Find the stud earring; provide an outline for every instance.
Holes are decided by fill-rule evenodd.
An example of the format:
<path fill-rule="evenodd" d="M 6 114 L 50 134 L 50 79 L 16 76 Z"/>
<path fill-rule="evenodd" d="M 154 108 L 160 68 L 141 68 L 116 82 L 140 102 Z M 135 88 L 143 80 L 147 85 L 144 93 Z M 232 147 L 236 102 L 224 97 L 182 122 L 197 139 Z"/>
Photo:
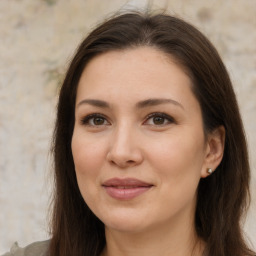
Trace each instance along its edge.
<path fill-rule="evenodd" d="M 208 174 L 212 174 L 213 172 L 214 171 L 210 168 L 208 168 L 207 171 Z"/>

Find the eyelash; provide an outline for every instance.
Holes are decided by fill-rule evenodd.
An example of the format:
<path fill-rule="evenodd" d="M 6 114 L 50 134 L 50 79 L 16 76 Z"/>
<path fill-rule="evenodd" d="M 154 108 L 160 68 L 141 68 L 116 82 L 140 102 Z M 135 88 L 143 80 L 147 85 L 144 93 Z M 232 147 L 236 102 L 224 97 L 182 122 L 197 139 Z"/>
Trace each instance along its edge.
<path fill-rule="evenodd" d="M 160 112 L 155 112 L 150 114 L 146 117 L 146 121 L 144 123 L 148 121 L 149 119 L 157 117 L 160 117 L 168 121 L 168 123 L 176 123 L 174 119 L 174 118 L 167 114 Z M 162 126 L 166 124 L 161 124 L 163 125 L 154 125 L 156 126 Z M 151 124 L 153 125 L 155 124 Z"/>
<path fill-rule="evenodd" d="M 168 121 L 168 125 L 170 123 L 176 123 L 173 117 L 171 117 L 171 116 L 161 112 L 155 112 L 148 115 L 143 123 L 144 124 L 150 120 L 151 118 L 160 117 Z M 81 119 L 81 123 L 82 125 L 93 126 L 101 126 L 105 124 L 99 125 L 92 125 L 88 122 L 94 118 L 101 118 L 108 122 L 106 117 L 104 115 L 97 113 L 92 113 L 94 114 L 90 114 Z M 152 124 L 148 124 L 150 125 L 159 126 L 163 126 L 167 124 L 158 124 L 160 125 Z"/>
<path fill-rule="evenodd" d="M 97 113 L 92 113 L 94 114 L 90 114 L 81 119 L 81 124 L 84 125 L 92 126 L 96 126 L 98 125 L 93 125 L 89 124 L 89 121 L 94 118 L 101 118 L 105 120 L 107 120 L 105 116 L 101 114 Z"/>

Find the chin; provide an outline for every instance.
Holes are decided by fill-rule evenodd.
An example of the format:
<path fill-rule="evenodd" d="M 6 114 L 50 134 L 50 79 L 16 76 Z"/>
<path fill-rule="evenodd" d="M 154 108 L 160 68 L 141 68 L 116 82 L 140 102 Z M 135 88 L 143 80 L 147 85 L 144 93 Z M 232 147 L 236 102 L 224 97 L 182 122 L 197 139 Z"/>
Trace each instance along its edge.
<path fill-rule="evenodd" d="M 150 229 L 150 227 L 154 226 L 154 220 L 150 218 L 151 217 L 147 214 L 140 213 L 137 211 L 127 211 L 127 209 L 124 213 L 124 211 L 118 211 L 114 213 L 113 212 L 108 215 L 106 213 L 101 219 L 100 217 L 101 220 L 104 224 L 107 229 L 114 230 L 119 232 L 134 233 L 139 233 L 144 231 Z"/>
<path fill-rule="evenodd" d="M 144 231 L 145 229 L 146 231 L 146 226 L 142 225 L 141 225 L 137 222 L 125 221 L 127 222 L 121 221 L 120 222 L 116 222 L 108 224 L 106 225 L 105 223 L 105 227 L 108 229 L 113 230 L 120 232 L 127 233 L 139 233 Z"/>

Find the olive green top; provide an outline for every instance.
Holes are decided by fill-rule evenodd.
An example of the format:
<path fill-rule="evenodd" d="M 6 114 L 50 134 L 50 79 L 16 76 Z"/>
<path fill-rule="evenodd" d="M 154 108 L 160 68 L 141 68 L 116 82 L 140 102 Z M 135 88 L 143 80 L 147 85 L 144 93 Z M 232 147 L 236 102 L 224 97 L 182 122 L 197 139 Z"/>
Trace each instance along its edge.
<path fill-rule="evenodd" d="M 11 247 L 10 252 L 8 252 L 2 255 L 3 256 L 47 256 L 47 254 L 46 254 L 49 244 L 49 240 L 45 241 L 42 241 L 33 243 L 23 248 L 21 248 L 19 247 L 17 242 Z"/>

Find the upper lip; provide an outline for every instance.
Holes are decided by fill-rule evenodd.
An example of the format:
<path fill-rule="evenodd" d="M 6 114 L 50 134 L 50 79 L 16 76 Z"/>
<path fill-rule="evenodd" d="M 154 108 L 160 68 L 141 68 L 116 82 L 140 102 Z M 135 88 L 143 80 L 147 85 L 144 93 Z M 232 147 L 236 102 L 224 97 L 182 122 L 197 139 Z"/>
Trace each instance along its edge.
<path fill-rule="evenodd" d="M 102 185 L 106 187 L 145 187 L 154 186 L 151 184 L 134 178 L 111 178 L 113 179 L 106 180 Z"/>

